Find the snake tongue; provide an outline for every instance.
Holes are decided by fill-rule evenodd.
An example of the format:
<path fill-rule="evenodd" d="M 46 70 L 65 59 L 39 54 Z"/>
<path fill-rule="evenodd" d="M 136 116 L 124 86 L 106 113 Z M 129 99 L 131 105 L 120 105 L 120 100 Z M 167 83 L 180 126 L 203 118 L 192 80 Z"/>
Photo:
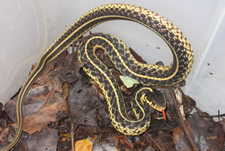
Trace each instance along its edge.
<path fill-rule="evenodd" d="M 165 122 L 166 120 L 166 114 L 164 109 L 162 109 L 162 112 L 163 116 Z"/>

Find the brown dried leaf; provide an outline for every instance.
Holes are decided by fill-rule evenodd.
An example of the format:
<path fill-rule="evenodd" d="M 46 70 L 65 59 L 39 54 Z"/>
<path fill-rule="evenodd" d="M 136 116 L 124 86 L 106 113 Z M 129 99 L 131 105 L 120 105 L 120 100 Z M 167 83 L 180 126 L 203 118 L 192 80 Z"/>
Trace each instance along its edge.
<path fill-rule="evenodd" d="M 56 62 L 52 61 L 54 62 L 49 63 L 45 68 L 43 72 L 40 77 L 39 76 L 35 82 L 36 84 L 41 85 L 47 85 L 49 89 L 54 88 L 54 90 L 58 92 L 62 92 L 62 87 L 61 89 L 63 82 L 59 76 L 58 75 L 56 71 L 55 73 L 54 64 Z"/>
<path fill-rule="evenodd" d="M 30 134 L 32 134 L 40 130 L 51 122 L 55 122 L 56 120 L 56 114 L 60 111 L 65 110 L 66 112 L 67 108 L 67 104 L 66 101 L 61 101 L 63 102 L 57 102 L 49 106 L 46 106 L 42 108 L 36 113 L 32 115 L 28 116 L 23 119 L 24 123 L 23 126 L 23 130 L 29 133 Z M 11 125 L 17 127 L 17 123 L 13 124 Z"/>
<path fill-rule="evenodd" d="M 18 151 L 20 150 L 30 151 L 34 151 L 41 150 L 39 151 L 49 150 L 47 151 L 57 150 L 56 147 L 57 149 L 58 134 L 57 130 L 52 129 L 47 127 L 44 127 L 40 132 L 36 132 L 36 133 L 31 135 L 26 133 L 23 133 L 19 142 L 14 146 L 14 150 Z"/>
<path fill-rule="evenodd" d="M 96 51 L 96 56 L 98 56 L 98 57 L 103 63 L 104 64 L 105 64 L 112 73 L 117 82 L 117 83 L 122 84 L 123 84 L 123 83 L 120 78 L 119 76 L 122 74 L 114 67 L 114 65 L 110 59 L 106 52 L 103 51 L 105 50 L 99 49 Z"/>
<path fill-rule="evenodd" d="M 65 67 L 59 67 L 59 69 L 57 71 L 61 78 L 68 83 L 72 83 L 76 81 L 77 79 L 77 78 L 81 77 L 80 73 L 79 72 L 81 67 L 83 67 L 85 63 L 82 63 L 74 62 L 70 65 Z"/>
<path fill-rule="evenodd" d="M 97 50 L 96 51 L 96 56 L 109 68 L 115 67 L 114 66 L 106 52 L 103 51 L 105 50 L 99 49 Z"/>
<path fill-rule="evenodd" d="M 59 76 L 60 76 L 62 80 L 68 83 L 72 83 L 76 81 L 78 77 L 79 79 L 81 76 L 79 72 L 81 67 L 83 67 L 85 63 L 81 63 L 77 62 L 77 58 L 74 58 L 74 53 L 69 54 L 66 50 L 64 53 L 63 51 L 63 55 L 60 55 L 56 63 L 58 67 L 57 68 L 57 72 Z"/>
<path fill-rule="evenodd" d="M 24 118 L 23 129 L 24 130 L 29 133 L 33 133 L 37 131 L 39 131 L 50 122 L 52 122 L 56 121 L 56 114 L 60 111 L 64 110 L 67 111 L 67 105 L 65 100 L 56 92 L 54 94 L 54 90 L 49 91 L 48 93 L 48 88 L 45 84 L 44 86 L 40 86 L 30 90 L 24 102 L 23 111 Z M 16 121 L 16 112 L 15 112 L 17 97 L 7 103 L 6 106 L 6 111 L 9 113 L 10 117 Z M 17 126 L 16 122 L 13 126 Z"/>
<path fill-rule="evenodd" d="M 46 101 L 50 100 L 51 95 L 53 94 L 49 93 L 52 91 L 52 93 L 56 91 L 58 92 L 62 92 L 62 87 L 61 89 L 62 83 L 62 81 L 54 70 L 54 62 L 50 62 L 44 70 L 41 76 L 36 80 L 34 84 L 29 91 L 23 103 L 23 116 L 25 117 L 32 114 L 36 113 L 41 107 L 46 104 Z M 16 108 L 17 96 L 16 96 L 5 105 L 5 109 L 8 114 L 13 121 L 16 121 Z"/>
<path fill-rule="evenodd" d="M 225 134 L 225 119 L 223 117 L 222 121 L 219 122 L 222 126 Z"/>
<path fill-rule="evenodd" d="M 129 95 L 133 94 L 127 89 L 125 85 L 121 85 L 120 88 L 122 91 L 123 92 Z"/>
<path fill-rule="evenodd" d="M 88 139 L 82 139 L 84 140 L 80 140 L 75 143 L 75 151 L 92 151 L 93 145 L 93 143 Z"/>
<path fill-rule="evenodd" d="M 68 85 L 67 83 L 64 83 L 62 87 L 62 91 L 63 89 L 62 94 L 62 98 L 65 99 L 68 97 L 68 90 L 69 92 L 68 88 L 69 90 Z"/>
<path fill-rule="evenodd" d="M 48 85 L 39 86 L 41 85 L 34 85 L 29 91 L 23 103 L 23 117 L 25 117 L 33 114 L 37 112 L 42 106 L 45 101 L 47 96 L 48 96 L 49 90 L 47 86 Z M 17 121 L 16 110 L 16 106 L 18 95 L 11 100 L 5 104 L 5 110 L 8 114 L 11 119 L 15 122 Z"/>
<path fill-rule="evenodd" d="M 177 88 L 174 92 L 176 96 L 177 102 L 180 104 L 178 105 L 183 105 L 183 110 L 182 112 L 186 115 L 188 115 L 196 105 L 196 103 L 192 98 L 188 96 L 183 93 L 182 89 L 179 88 L 181 87 Z"/>
<path fill-rule="evenodd" d="M 105 100 L 105 98 L 101 91 L 101 90 L 95 82 L 91 79 L 90 80 L 91 85 L 92 83 L 92 88 L 96 90 L 96 94 L 98 94 L 100 99 L 103 100 Z"/>
<path fill-rule="evenodd" d="M 116 135 L 116 140 L 118 143 L 118 144 L 117 148 L 120 149 L 124 150 L 128 148 L 128 149 L 133 150 L 134 148 L 134 144 L 131 142 L 129 141 L 128 143 L 129 138 L 128 140 L 126 135 Z"/>
<path fill-rule="evenodd" d="M 97 118 L 96 114 L 97 110 L 95 109 L 93 109 L 91 110 L 84 115 L 84 116 L 80 118 L 78 123 L 76 124 L 79 124 L 91 126 L 97 126 L 97 119 L 95 118 Z"/>
<path fill-rule="evenodd" d="M 10 140 L 9 138 L 8 140 L 8 136 L 14 136 L 14 134 L 12 130 L 8 127 L 8 124 L 12 122 L 9 117 L 7 113 L 4 111 L 3 110 L 0 116 L 0 150 L 7 145 Z"/>
<path fill-rule="evenodd" d="M 224 133 L 222 128 L 220 124 L 215 122 L 211 120 L 208 120 L 208 121 L 202 118 L 199 114 L 195 113 L 194 112 L 193 117 L 189 118 L 185 121 L 185 123 L 188 129 L 187 129 L 193 139 L 198 147 L 201 149 L 199 150 L 221 150 L 223 146 L 224 140 Z M 178 150 L 190 150 L 192 149 L 189 143 L 188 142 L 181 125 L 180 125 L 174 129 L 173 132 L 173 140 L 177 151 Z"/>
<path fill-rule="evenodd" d="M 62 87 L 63 82 L 55 71 L 54 68 L 54 61 L 47 65 L 42 74 L 35 82 L 34 84 L 29 91 L 23 103 L 23 115 L 24 119 L 23 126 L 23 130 L 31 134 L 37 132 L 35 131 L 39 131 L 49 123 L 52 122 L 56 121 L 56 115 L 59 111 L 63 111 L 63 110 L 67 111 L 67 106 L 66 101 L 59 95 L 63 92 L 64 96 L 65 97 L 66 97 L 68 92 L 64 89 L 64 93 Z M 16 107 L 17 97 L 14 98 L 14 99 L 8 102 L 5 106 L 6 111 L 9 115 L 14 121 L 17 121 L 16 116 Z M 17 126 L 16 122 L 13 126 Z"/>
<path fill-rule="evenodd" d="M 196 103 L 190 96 L 186 95 L 183 94 L 183 99 L 184 111 L 185 115 L 189 115 L 187 114 L 191 113 L 192 109 L 196 106 Z"/>
<path fill-rule="evenodd" d="M 1 129 L 0 132 L 0 142 L 4 142 L 7 141 L 8 131 L 9 133 L 9 128 L 7 127 L 8 128 Z"/>
<path fill-rule="evenodd" d="M 102 105 L 101 101 L 96 93 L 96 92 L 92 87 L 88 85 L 84 85 L 80 79 L 79 78 L 71 89 L 69 89 L 68 101 L 70 113 L 72 119 L 75 124 L 76 124 L 78 120 L 86 115 L 86 113 L 87 113 L 93 109 L 93 110 L 97 107 Z M 95 112 L 92 114 L 92 118 L 94 117 L 96 113 Z M 89 121 L 96 122 L 97 121 L 91 120 Z M 96 125 L 94 123 L 92 124 Z"/>
<path fill-rule="evenodd" d="M 67 134 L 60 133 L 60 137 L 62 138 L 61 141 L 66 141 L 70 139 L 71 139 L 71 137 L 70 133 L 65 133 Z"/>
<path fill-rule="evenodd" d="M 41 131 L 34 134 L 34 139 L 28 139 L 27 143 L 28 145 L 28 150 L 56 150 L 57 146 L 58 137 L 58 133 L 57 130 L 51 129 L 47 127 L 45 127 L 45 128 L 41 130 Z"/>
<path fill-rule="evenodd" d="M 154 137 L 154 141 L 159 145 L 162 150 L 167 150 L 171 151 L 175 150 L 173 140 L 172 135 L 166 133 L 162 131 L 159 131 L 157 137 Z"/>

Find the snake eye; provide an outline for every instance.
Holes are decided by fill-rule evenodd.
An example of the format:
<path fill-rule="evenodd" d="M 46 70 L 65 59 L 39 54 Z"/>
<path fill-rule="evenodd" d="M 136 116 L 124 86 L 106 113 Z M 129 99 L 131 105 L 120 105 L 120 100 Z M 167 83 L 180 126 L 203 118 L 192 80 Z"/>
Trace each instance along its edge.
<path fill-rule="evenodd" d="M 156 104 L 154 100 L 151 101 L 152 105 L 153 106 L 157 105 Z"/>

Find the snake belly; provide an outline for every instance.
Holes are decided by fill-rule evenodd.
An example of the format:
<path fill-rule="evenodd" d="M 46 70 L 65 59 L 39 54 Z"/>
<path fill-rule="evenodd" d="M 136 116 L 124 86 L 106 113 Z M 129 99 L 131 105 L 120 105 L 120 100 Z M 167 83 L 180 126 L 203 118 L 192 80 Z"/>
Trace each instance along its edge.
<path fill-rule="evenodd" d="M 100 6 L 92 10 L 85 14 L 76 21 L 59 37 L 48 48 L 43 54 L 40 58 L 35 67 L 33 71 L 26 80 L 21 89 L 18 97 L 17 104 L 17 117 L 18 125 L 17 132 L 14 138 L 11 143 L 0 151 L 6 151 L 12 148 L 18 141 L 21 135 L 22 131 L 23 122 L 22 109 L 22 103 L 25 98 L 28 91 L 34 82 L 41 73 L 46 65 L 53 60 L 69 47 L 73 43 L 83 36 L 89 30 L 101 23 L 112 20 L 128 20 L 133 21 L 139 23 L 148 28 L 154 32 L 162 38 L 168 45 L 172 51 L 174 59 L 172 65 L 168 66 L 161 66 L 151 65 L 148 71 L 151 71 L 150 76 L 146 75 L 139 75 L 134 72 L 132 77 L 136 76 L 138 80 L 145 78 L 143 84 L 148 83 L 151 85 L 162 85 L 166 86 L 175 84 L 180 82 L 186 78 L 190 71 L 193 63 L 194 57 L 191 46 L 187 39 L 181 31 L 173 24 L 163 17 L 151 11 L 138 6 L 135 6 L 127 4 L 109 4 Z M 142 67 L 146 69 L 150 66 L 143 65 Z"/>

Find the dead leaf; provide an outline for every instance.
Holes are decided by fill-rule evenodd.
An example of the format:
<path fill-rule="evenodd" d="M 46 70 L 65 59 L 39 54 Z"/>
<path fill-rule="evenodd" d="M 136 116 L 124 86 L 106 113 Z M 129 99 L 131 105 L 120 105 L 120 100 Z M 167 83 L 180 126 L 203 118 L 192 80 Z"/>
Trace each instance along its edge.
<path fill-rule="evenodd" d="M 92 84 L 93 90 L 94 88 L 96 90 L 96 94 L 98 94 L 100 99 L 103 100 L 105 100 L 105 98 L 101 91 L 101 90 L 95 82 L 91 79 L 90 80 L 90 84 Z"/>
<path fill-rule="evenodd" d="M 83 125 L 93 126 L 97 126 L 97 119 L 95 118 L 97 118 L 96 114 L 97 110 L 95 109 L 93 109 L 91 110 L 84 115 L 84 116 L 80 118 L 77 124 L 78 125 L 82 124 Z"/>
<path fill-rule="evenodd" d="M 133 94 L 127 89 L 128 88 L 124 85 L 121 85 L 120 88 L 122 91 L 123 92 L 129 95 Z"/>
<path fill-rule="evenodd" d="M 62 98 L 60 94 L 64 91 L 62 91 L 62 86 L 63 82 L 57 74 L 54 69 L 54 61 L 47 65 L 42 74 L 35 82 L 29 91 L 23 103 L 23 130 L 31 134 L 41 130 L 44 127 L 51 122 L 55 122 L 56 120 L 56 114 L 62 110 L 67 111 L 67 105 L 66 101 Z M 14 121 L 17 121 L 16 116 L 16 107 L 17 97 L 14 98 L 14 99 L 8 102 L 5 106 L 5 110 Z M 17 127 L 17 123 L 13 124 L 12 125 Z M 66 95 L 63 97 L 67 96 L 67 94 L 63 94 Z M 65 91 L 64 93 L 65 93 L 69 93 Z"/>
<path fill-rule="evenodd" d="M 67 134 L 60 133 L 60 137 L 63 138 L 60 140 L 64 141 L 68 141 L 66 140 L 71 139 L 71 135 L 67 133 Z"/>
<path fill-rule="evenodd" d="M 68 88 L 69 90 L 68 85 L 67 83 L 64 83 L 62 87 L 62 91 L 63 89 L 62 94 L 62 98 L 65 99 L 68 97 L 68 90 L 69 92 Z"/>
<path fill-rule="evenodd" d="M 99 49 L 96 50 L 96 55 L 108 68 L 112 68 L 114 66 L 109 57 L 107 54 L 108 53 L 103 51 L 105 50 Z"/>
<path fill-rule="evenodd" d="M 222 126 L 225 133 L 225 119 L 223 117 L 222 121 L 219 122 Z"/>
<path fill-rule="evenodd" d="M 66 111 L 67 109 L 67 105 L 66 101 L 61 101 L 63 102 L 57 102 L 49 106 L 46 106 L 42 108 L 36 113 L 26 117 L 23 119 L 24 123 L 23 126 L 23 130 L 29 133 L 30 134 L 32 134 L 40 130 L 51 122 L 55 122 L 56 120 L 56 116 L 58 112 L 64 110 Z M 13 124 L 11 125 L 17 127 L 17 123 Z"/>
<path fill-rule="evenodd" d="M 191 114 L 191 112 L 196 105 L 196 102 L 190 97 L 184 94 L 181 88 L 179 86 L 174 92 L 176 96 L 177 102 L 178 100 L 179 105 L 183 105 L 183 109 L 182 111 L 184 115 L 188 115 L 190 112 Z"/>
<path fill-rule="evenodd" d="M 0 150 L 8 144 L 9 141 L 10 143 L 11 139 L 9 138 L 12 138 L 15 134 L 15 132 L 13 130 L 15 129 L 8 127 L 8 124 L 12 122 L 7 113 L 3 110 L 0 116 Z"/>
<path fill-rule="evenodd" d="M 23 133 L 19 142 L 14 146 L 14 150 L 19 151 L 21 150 L 26 151 L 39 151 L 37 150 L 44 151 L 53 151 L 57 150 L 58 133 L 57 130 L 52 129 L 47 127 L 46 127 L 41 130 L 41 131 L 36 133 L 32 135 L 28 134 L 23 132 Z"/>
<path fill-rule="evenodd" d="M 93 136 L 92 141 L 96 140 L 98 136 L 99 135 L 94 135 L 94 138 Z"/>
<path fill-rule="evenodd" d="M 41 77 L 40 75 L 35 82 L 35 84 L 41 85 L 45 85 L 45 83 L 48 87 L 50 91 L 52 87 L 53 89 L 54 87 L 54 90 L 58 92 L 62 92 L 62 87 L 61 89 L 63 82 L 60 77 L 59 77 L 57 72 L 55 71 L 54 66 L 55 61 L 54 61 L 50 63 L 45 67 L 45 68 L 42 74 L 41 73 Z"/>
<path fill-rule="evenodd" d="M 79 69 L 84 66 L 84 63 L 81 63 L 75 62 L 73 63 L 69 66 L 64 67 L 60 67 L 57 71 L 61 78 L 68 83 L 72 83 L 76 81 L 78 77 L 80 77 L 81 76 L 79 72 Z"/>
<path fill-rule="evenodd" d="M 80 118 L 81 118 L 85 116 L 86 114 L 87 113 L 93 109 L 94 109 L 102 104 L 101 101 L 96 93 L 96 92 L 92 87 L 88 85 L 84 85 L 80 79 L 78 79 L 71 89 L 69 89 L 68 101 L 71 117 L 74 123 L 75 126 L 77 122 Z M 94 118 L 96 112 L 91 115 L 93 119 L 93 116 Z M 92 122 L 96 122 L 97 121 L 91 120 Z M 87 121 L 89 121 L 88 119 Z M 95 123 L 94 125 L 96 125 Z"/>
<path fill-rule="evenodd" d="M 37 112 L 40 108 L 44 102 L 49 92 L 47 85 L 39 86 L 35 85 L 37 86 L 32 87 L 29 91 L 23 103 L 23 117 L 25 117 L 33 114 Z M 16 110 L 16 106 L 18 95 L 11 100 L 5 104 L 5 110 L 8 114 L 11 119 L 15 122 L 17 121 Z"/>
<path fill-rule="evenodd" d="M 81 77 L 80 72 L 79 74 L 80 68 L 82 68 L 83 67 L 85 63 L 81 63 L 76 60 L 72 59 L 74 58 L 74 53 L 70 54 L 66 52 L 65 53 L 63 58 L 60 58 L 59 56 L 58 63 L 57 61 L 58 65 L 57 72 L 58 74 L 64 82 L 71 83 L 76 82 L 74 81 L 78 80 L 76 79 Z"/>
<path fill-rule="evenodd" d="M 75 151 L 92 151 L 93 145 L 93 143 L 88 139 L 82 139 L 84 140 L 80 140 L 75 143 Z"/>
<path fill-rule="evenodd" d="M 184 111 L 185 115 L 186 115 L 190 114 L 193 109 L 196 105 L 196 103 L 190 96 L 183 94 L 183 99 Z"/>
<path fill-rule="evenodd" d="M 34 139 L 29 139 L 28 144 L 28 150 L 45 150 L 52 151 L 56 150 L 57 146 L 58 137 L 58 133 L 57 130 L 51 129 L 47 127 L 46 127 L 39 132 L 34 134 Z"/>
<path fill-rule="evenodd" d="M 60 151 L 69 150 L 71 147 L 71 134 L 72 136 L 71 127 L 71 123 L 68 113 L 67 113 L 63 111 L 62 111 L 57 114 L 57 121 L 55 122 L 50 122 L 52 123 L 47 126 L 50 127 L 54 129 L 56 129 L 59 134 L 59 136 L 60 136 L 58 141 L 57 144 L 58 145 L 57 150 Z"/>
<path fill-rule="evenodd" d="M 9 128 L 3 128 L 5 129 L 1 129 L 0 132 L 0 142 L 4 142 L 7 141 L 8 131 L 9 133 Z"/>
<path fill-rule="evenodd" d="M 220 150 L 223 148 L 224 140 L 224 133 L 222 128 L 220 124 L 215 122 L 211 120 L 204 120 L 199 114 L 195 113 L 194 113 L 192 117 L 187 119 L 185 122 L 188 131 L 198 147 L 201 149 L 199 150 Z M 175 146 L 176 150 L 191 150 L 192 148 L 188 142 L 181 125 L 180 125 L 174 129 L 173 132 L 173 139 Z"/>
<path fill-rule="evenodd" d="M 154 139 L 157 144 L 158 145 L 159 145 L 161 149 L 167 151 L 165 150 L 173 151 L 173 150 L 175 151 L 173 140 L 172 135 L 170 134 L 168 134 L 162 131 L 158 131 L 157 137 L 154 137 Z"/>
<path fill-rule="evenodd" d="M 122 148 L 120 149 L 124 148 L 122 149 L 129 148 L 131 150 L 135 149 L 134 148 L 134 144 L 132 142 L 128 141 L 129 139 L 128 140 L 126 135 L 116 135 L 117 142 L 119 143 L 118 148 Z"/>

